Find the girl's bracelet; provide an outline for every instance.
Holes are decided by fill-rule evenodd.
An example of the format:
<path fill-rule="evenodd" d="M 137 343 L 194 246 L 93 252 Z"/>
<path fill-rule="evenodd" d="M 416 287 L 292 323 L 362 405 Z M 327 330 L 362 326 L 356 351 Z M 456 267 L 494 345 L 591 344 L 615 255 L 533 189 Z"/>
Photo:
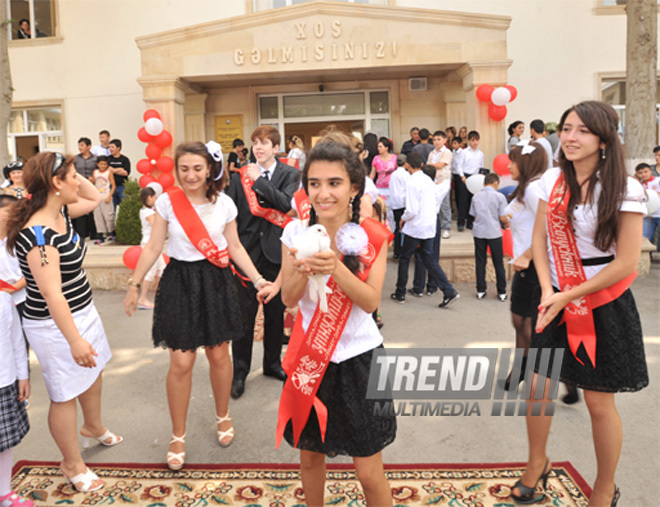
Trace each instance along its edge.
<path fill-rule="evenodd" d="M 257 289 L 259 289 L 259 284 L 262 282 L 267 282 L 265 278 L 261 275 L 259 275 L 259 276 L 253 283 L 254 287 Z"/>

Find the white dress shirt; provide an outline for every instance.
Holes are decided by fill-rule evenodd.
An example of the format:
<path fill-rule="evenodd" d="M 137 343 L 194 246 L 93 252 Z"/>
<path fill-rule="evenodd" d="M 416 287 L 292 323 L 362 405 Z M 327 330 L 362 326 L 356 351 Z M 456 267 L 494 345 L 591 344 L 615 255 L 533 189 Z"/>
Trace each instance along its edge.
<path fill-rule="evenodd" d="M 553 156 L 553 151 L 550 142 L 544 137 L 539 137 L 532 141 L 541 145 L 546 153 L 547 159 L 547 169 L 554 167 L 553 159 L 554 155 Z"/>
<path fill-rule="evenodd" d="M 396 209 L 401 209 L 405 207 L 405 200 L 407 184 L 410 178 L 410 173 L 403 167 L 398 167 L 396 171 L 392 175 L 390 179 L 390 194 L 388 204 L 388 208 L 393 210 Z"/>
<path fill-rule="evenodd" d="M 436 207 L 436 184 L 425 174 L 421 170 L 417 170 L 410 177 L 406 190 L 406 208 L 402 218 L 404 222 L 402 232 L 407 235 L 419 239 L 426 239 L 435 237 L 437 216 Z"/>
<path fill-rule="evenodd" d="M 0 389 L 12 385 L 17 379 L 24 380 L 29 378 L 28 365 L 28 358 L 24 339 L 18 314 L 9 294 L 0 291 L 0 323 L 0 350 L 2 350 L 2 354 L 0 354 Z"/>
<path fill-rule="evenodd" d="M 461 163 L 458 167 L 458 175 L 468 177 L 474 174 L 477 174 L 480 168 L 483 167 L 484 159 L 484 155 L 479 149 L 473 150 L 469 147 L 468 147 L 462 151 L 461 158 Z"/>
<path fill-rule="evenodd" d="M 6 249 L 6 238 L 0 239 L 0 279 L 12 285 L 22 279 L 23 275 L 19 263 L 18 258 L 9 254 Z M 25 301 L 26 297 L 26 289 L 24 288 L 11 294 L 11 298 L 15 305 L 19 304 Z"/>

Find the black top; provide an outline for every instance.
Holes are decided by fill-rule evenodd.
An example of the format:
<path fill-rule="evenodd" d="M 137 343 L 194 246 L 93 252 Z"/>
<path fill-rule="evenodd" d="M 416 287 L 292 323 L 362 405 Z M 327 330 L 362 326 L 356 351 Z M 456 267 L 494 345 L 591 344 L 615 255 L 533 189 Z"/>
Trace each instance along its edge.
<path fill-rule="evenodd" d="M 401 150 L 401 154 L 407 155 L 408 153 L 412 152 L 415 145 L 420 143 L 415 143 L 411 138 L 403 143 Z"/>
<path fill-rule="evenodd" d="M 123 155 L 119 155 L 119 157 L 115 157 L 111 155 L 108 158 L 108 162 L 109 166 L 115 168 L 120 167 L 126 170 L 130 176 L 131 166 L 130 161 L 127 157 Z M 124 186 L 127 176 L 121 176 L 114 173 L 115 184 L 117 187 Z"/>
<path fill-rule="evenodd" d="M 264 218 L 255 217 L 250 211 L 242 185 L 239 172 L 234 172 L 231 176 L 230 184 L 226 191 L 238 208 L 237 225 L 240 240 L 256 266 L 263 256 L 273 264 L 281 264 L 281 246 L 280 239 L 283 228 L 273 224 Z M 257 195 L 261 206 L 265 208 L 274 208 L 286 214 L 291 208 L 291 200 L 294 192 L 299 188 L 299 173 L 294 167 L 284 164 L 278 158 L 276 167 L 270 180 L 260 176 L 254 181 L 252 188 Z"/>
<path fill-rule="evenodd" d="M 51 318 L 46 302 L 38 288 L 27 262 L 27 254 L 35 247 L 42 249 L 42 263 L 48 261 L 46 245 L 57 248 L 60 256 L 60 268 L 63 293 L 72 313 L 85 307 L 92 302 L 92 291 L 82 266 L 83 261 L 86 251 L 86 247 L 83 241 L 73 229 L 65 206 L 62 212 L 66 220 L 67 230 L 66 234 L 60 234 L 46 226 L 33 226 L 22 230 L 17 238 L 16 251 L 20 266 L 27 283 L 27 293 L 24 310 L 24 317 L 29 319 L 40 320 Z"/>

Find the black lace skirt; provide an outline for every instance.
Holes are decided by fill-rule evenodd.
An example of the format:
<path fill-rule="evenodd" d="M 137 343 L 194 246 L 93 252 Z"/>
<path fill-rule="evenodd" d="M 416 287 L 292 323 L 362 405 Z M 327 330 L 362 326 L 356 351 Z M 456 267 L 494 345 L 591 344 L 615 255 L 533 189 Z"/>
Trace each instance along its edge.
<path fill-rule="evenodd" d="M 369 351 L 339 364 L 330 362 L 316 396 L 327 406 L 328 416 L 325 443 L 321 439 L 320 430 L 315 408 L 311 410 L 310 416 L 301 434 L 297 448 L 325 454 L 331 457 L 342 455 L 354 457 L 367 457 L 375 454 L 394 441 L 396 434 L 396 417 L 392 415 L 374 415 L 375 402 L 383 403 L 391 400 L 367 400 L 366 393 L 373 351 Z M 284 437 L 293 448 L 293 438 L 292 425 L 289 420 L 284 433 Z"/>
<path fill-rule="evenodd" d="M 565 348 L 561 370 L 561 381 L 588 390 L 604 392 L 634 392 L 646 387 L 649 381 L 640 319 L 632 292 L 629 288 L 617 299 L 593 310 L 593 315 L 597 339 L 596 350 L 596 368 L 592 365 L 582 344 L 578 349 L 577 354 L 584 364 L 580 364 L 573 355 L 568 344 L 566 324 L 559 325 L 563 311 L 539 334 L 533 333 L 531 346 L 537 348 Z M 535 298 L 535 305 L 539 306 L 541 293 L 539 289 Z M 534 329 L 538 315 L 534 315 L 532 324 Z M 552 361 L 547 371 L 551 371 Z"/>
<path fill-rule="evenodd" d="M 183 262 L 172 258 L 162 276 L 156 296 L 152 333 L 154 345 L 175 350 L 195 350 L 199 347 L 212 346 L 240 338 L 243 334 L 244 320 L 238 292 L 238 280 L 229 268 L 219 268 L 205 260 L 194 262 Z"/>
<path fill-rule="evenodd" d="M 535 299 L 534 297 L 539 287 L 538 275 L 532 261 L 526 270 L 515 272 L 511 286 L 510 309 L 511 313 L 524 317 L 531 317 L 537 313 L 537 309 L 538 303 L 534 305 Z"/>

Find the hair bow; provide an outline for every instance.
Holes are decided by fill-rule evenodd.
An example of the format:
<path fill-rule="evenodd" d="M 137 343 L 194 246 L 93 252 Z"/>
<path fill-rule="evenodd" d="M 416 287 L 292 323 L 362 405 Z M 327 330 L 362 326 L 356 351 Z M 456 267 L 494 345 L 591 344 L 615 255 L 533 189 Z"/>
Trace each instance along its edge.
<path fill-rule="evenodd" d="M 211 140 L 205 145 L 208 152 L 215 161 L 220 163 L 220 167 L 221 167 L 219 175 L 213 180 L 216 181 L 221 179 L 224 173 L 222 148 L 220 144 L 215 141 Z"/>
<path fill-rule="evenodd" d="M 529 140 L 524 140 L 516 144 L 516 146 L 519 146 L 523 149 L 521 151 L 522 155 L 525 155 L 533 153 L 535 151 L 536 147 L 531 145 Z"/>

